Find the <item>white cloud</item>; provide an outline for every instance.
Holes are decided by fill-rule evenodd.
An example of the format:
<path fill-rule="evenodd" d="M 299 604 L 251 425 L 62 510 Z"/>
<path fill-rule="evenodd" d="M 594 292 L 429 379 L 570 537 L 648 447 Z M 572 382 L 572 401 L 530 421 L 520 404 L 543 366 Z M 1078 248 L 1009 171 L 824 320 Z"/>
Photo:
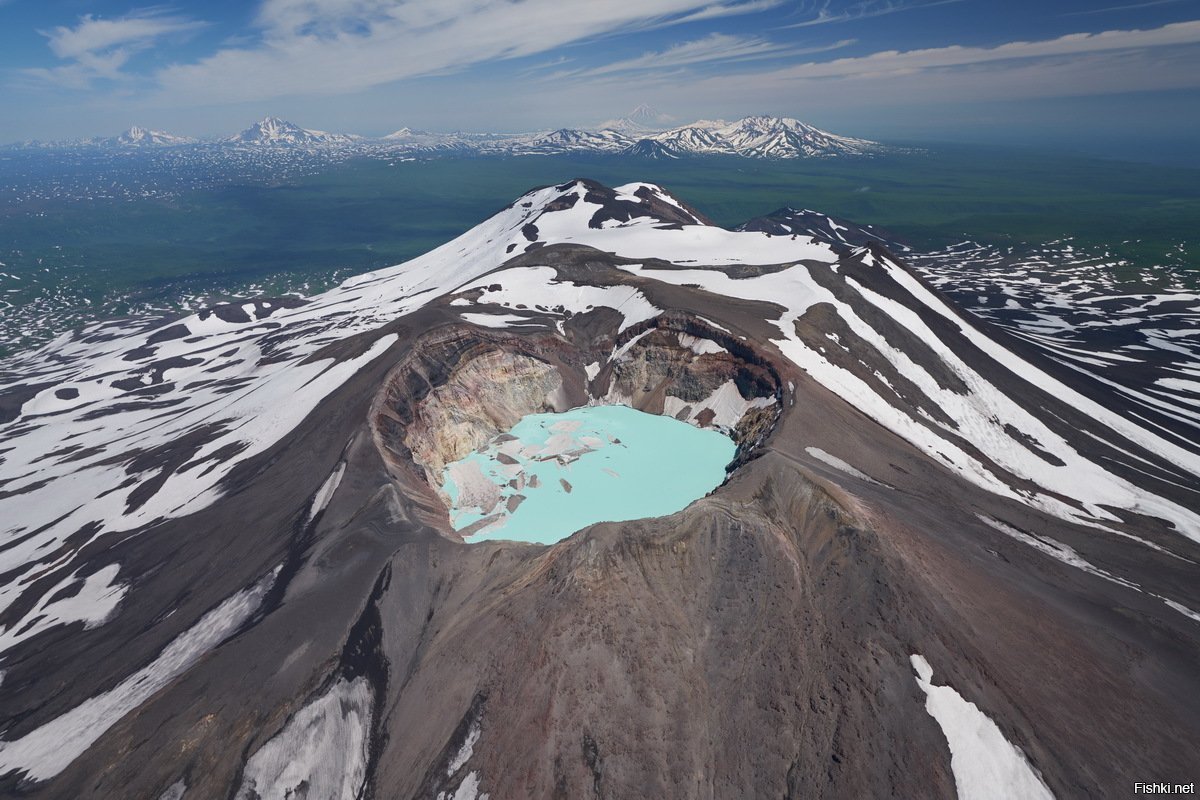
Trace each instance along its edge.
<path fill-rule="evenodd" d="M 158 40 L 169 35 L 191 31 L 203 26 L 201 22 L 153 11 L 147 11 L 112 19 L 83 15 L 74 27 L 60 26 L 40 33 L 47 38 L 50 49 L 58 58 L 72 62 L 59 67 L 24 70 L 24 75 L 76 88 L 84 88 L 97 78 L 117 79 L 121 74 L 121 70 L 134 53 L 152 46 Z"/>
<path fill-rule="evenodd" d="M 73 28 L 62 26 L 41 33 L 48 38 L 51 50 L 61 58 L 78 58 L 85 55 L 106 50 L 118 45 L 128 45 L 145 43 L 164 35 L 195 28 L 199 23 L 184 18 L 150 14 L 112 19 L 103 19 L 88 15 L 81 17 L 78 24 Z"/>
<path fill-rule="evenodd" d="M 619 73 L 538 86 L 537 102 L 540 107 L 584 115 L 589 107 L 620 107 L 632 97 L 667 97 L 677 114 L 735 116 L 766 111 L 820 122 L 838 110 L 874 109 L 874 116 L 884 123 L 892 108 L 912 109 L 950 104 L 1200 88 L 1200 20 L 1153 29 L 1074 34 L 1036 42 L 1012 42 L 992 47 L 949 46 L 909 51 L 885 51 L 857 57 L 799 63 L 710 75 L 658 72 Z"/>
<path fill-rule="evenodd" d="M 965 47 L 956 45 L 908 51 L 885 51 L 862 57 L 838 59 L 827 62 L 812 62 L 786 68 L 778 76 L 798 79 L 825 78 L 847 78 L 980 64 L 989 62 L 1074 55 L 1107 51 L 1200 43 L 1200 20 L 1170 24 L 1159 28 L 1144 30 L 1114 30 L 1097 33 L 1078 33 L 1047 40 L 1029 42 L 1017 41 L 991 47 Z"/>
<path fill-rule="evenodd" d="M 786 0 L 745 0 L 741 2 L 721 3 L 708 6 L 690 14 L 679 21 L 688 22 L 699 20 L 710 19 L 738 14 L 753 13 L 764 11 L 780 6 Z"/>
<path fill-rule="evenodd" d="M 198 62 L 171 66 L 158 75 L 165 99 L 187 102 L 237 102 L 300 94 L 328 94 L 360 90 L 412 77 L 447 74 L 479 63 L 539 54 L 569 44 L 602 36 L 690 21 L 699 15 L 712 16 L 758 12 L 777 3 L 751 0 L 714 3 L 709 0 L 652 0 L 573 3 L 560 0 L 267 0 L 258 17 L 263 39 L 253 47 L 228 48 Z"/>

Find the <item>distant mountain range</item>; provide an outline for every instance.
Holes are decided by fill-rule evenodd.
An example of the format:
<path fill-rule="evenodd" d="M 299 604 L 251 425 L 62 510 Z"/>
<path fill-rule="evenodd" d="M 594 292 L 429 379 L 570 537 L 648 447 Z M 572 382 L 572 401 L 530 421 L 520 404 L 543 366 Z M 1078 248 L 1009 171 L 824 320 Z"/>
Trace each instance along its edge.
<path fill-rule="evenodd" d="M 437 133 L 402 128 L 380 139 L 308 129 L 275 117 L 267 117 L 235 135 L 220 139 L 204 141 L 135 126 L 117 137 L 45 144 L 28 142 L 26 146 L 54 147 L 91 146 L 126 148 L 161 148 L 186 146 L 360 151 L 365 153 L 425 156 L 444 154 L 506 156 L 551 155 L 571 153 L 594 153 L 658 159 L 718 155 L 771 159 L 817 158 L 872 155 L 894 149 L 866 139 L 835 135 L 791 117 L 753 116 L 734 121 L 701 121 L 662 130 L 661 124 L 669 118 L 643 106 L 624 118 L 603 123 L 597 130 L 566 128 L 549 131 L 511 134 Z"/>
<path fill-rule="evenodd" d="M 864 139 L 841 136 L 827 132 L 795 119 L 765 116 L 751 116 L 732 123 L 716 122 L 700 122 L 649 136 L 650 140 L 659 143 L 666 151 L 679 154 L 732 154 L 760 158 L 780 158 L 821 157 L 841 155 L 865 155 L 885 149 L 883 145 Z"/>

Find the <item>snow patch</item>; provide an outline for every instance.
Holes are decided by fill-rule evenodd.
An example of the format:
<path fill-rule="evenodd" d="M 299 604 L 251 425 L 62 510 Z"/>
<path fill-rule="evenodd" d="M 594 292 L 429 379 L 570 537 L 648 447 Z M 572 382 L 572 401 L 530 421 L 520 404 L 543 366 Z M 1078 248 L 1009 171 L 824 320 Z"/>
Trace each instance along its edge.
<path fill-rule="evenodd" d="M 345 472 L 346 462 L 341 461 L 314 495 L 307 519 L 309 523 L 322 511 L 326 508 L 338 486 Z"/>
<path fill-rule="evenodd" d="M 536 324 L 535 320 L 523 316 L 512 314 L 493 314 L 464 312 L 459 315 L 466 322 L 483 327 L 496 328 L 502 328 L 525 324 Z"/>
<path fill-rule="evenodd" d="M 681 346 L 688 348 L 698 355 L 722 353 L 727 352 L 725 348 L 710 339 L 697 337 L 684 333 L 679 333 L 678 338 Z"/>
<path fill-rule="evenodd" d="M 159 797 L 158 800 L 182 800 L 187 788 L 185 782 L 181 779 L 167 788 Z"/>
<path fill-rule="evenodd" d="M 439 792 L 436 800 L 489 800 L 489 794 L 479 792 L 481 781 L 478 773 L 473 771 L 467 775 L 454 793 Z"/>
<path fill-rule="evenodd" d="M 1189 618 L 1200 623 L 1200 613 L 1185 606 L 1177 602 L 1161 596 L 1155 595 L 1169 607 Z"/>
<path fill-rule="evenodd" d="M 85 629 L 95 628 L 111 619 L 128 590 L 126 585 L 113 582 L 119 571 L 119 564 L 111 564 L 80 580 L 75 573 L 46 592 L 35 606 L 19 620 L 0 633 L 0 653 L 55 626 L 83 622 Z M 74 590 L 74 594 L 57 600 L 52 599 L 65 590 Z"/>
<path fill-rule="evenodd" d="M 747 400 L 743 398 L 734 381 L 730 380 L 717 387 L 708 397 L 692 405 L 697 414 L 706 409 L 710 410 L 714 413 L 713 426 L 724 431 L 732 431 L 746 413 L 752 409 L 768 407 L 776 402 L 774 397 L 758 397 Z"/>
<path fill-rule="evenodd" d="M 726 327 L 710 319 L 701 316 L 697 316 L 698 319 L 715 329 L 722 331 L 726 333 L 731 333 L 731 331 Z"/>
<path fill-rule="evenodd" d="M 563 315 L 566 310 L 574 314 L 582 313 L 604 306 L 614 309 L 624 317 L 618 333 L 637 323 L 657 316 L 662 311 L 651 304 L 637 288 L 623 285 L 604 287 L 584 285 L 558 280 L 556 269 L 546 266 L 512 268 L 498 273 L 490 274 L 476 281 L 460 287 L 455 291 L 464 292 L 476 289 L 483 290 L 478 304 L 495 304 L 518 310 L 519 305 L 550 315 Z"/>
<path fill-rule="evenodd" d="M 281 731 L 260 748 L 246 763 L 242 783 L 234 800 L 290 800 L 299 796 L 335 800 L 356 800 L 366 780 L 373 691 L 365 677 L 350 681 L 340 679 L 330 689 L 297 712 Z"/>
<path fill-rule="evenodd" d="M 810 446 L 805 448 L 806 452 L 811 456 L 836 469 L 857 478 L 876 485 L 885 485 L 874 479 L 843 460 L 830 454 L 822 449 Z"/>
<path fill-rule="evenodd" d="M 481 734 L 481 729 L 477 721 L 470 727 L 466 739 L 456 755 L 447 766 L 447 776 L 452 776 L 467 763 L 473 754 L 473 749 Z"/>
<path fill-rule="evenodd" d="M 705 225 L 664 226 L 660 220 L 650 217 L 637 217 L 618 226 L 599 229 L 589 228 L 589 220 L 604 206 L 584 201 L 588 189 L 578 183 L 572 190 L 577 199 L 570 209 L 541 215 L 537 221 L 538 239 L 547 243 L 572 243 L 585 245 L 631 259 L 658 259 L 674 262 L 690 261 L 694 263 L 718 265 L 733 264 L 780 264 L 808 260 L 832 263 L 839 258 L 828 245 L 807 238 L 773 237 L 763 232 L 749 231 L 736 232 Z"/>
<path fill-rule="evenodd" d="M 959 800 L 1053 800 L 1052 794 L 1038 773 L 1029 763 L 1020 749 L 1008 742 L 994 722 L 970 702 L 949 686 L 935 686 L 931 683 L 933 671 L 927 660 L 915 653 L 910 657 L 918 685 L 927 696 L 926 710 L 938 723 L 946 737 L 951 754 L 951 764 Z"/>

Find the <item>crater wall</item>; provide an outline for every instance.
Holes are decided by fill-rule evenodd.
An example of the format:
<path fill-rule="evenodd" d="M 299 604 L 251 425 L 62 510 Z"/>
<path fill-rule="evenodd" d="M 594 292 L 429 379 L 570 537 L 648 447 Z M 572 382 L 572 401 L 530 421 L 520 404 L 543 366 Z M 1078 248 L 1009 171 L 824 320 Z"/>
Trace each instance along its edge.
<path fill-rule="evenodd" d="M 378 446 L 395 478 L 410 486 L 421 482 L 448 506 L 442 486 L 443 469 L 509 429 L 527 414 L 564 411 L 577 406 L 623 404 L 648 413 L 667 415 L 700 427 L 716 429 L 732 438 L 738 447 L 729 473 L 749 459 L 770 434 L 783 408 L 779 376 L 767 358 L 728 334 L 689 316 L 665 315 L 611 335 L 578 335 L 578 325 L 559 334 L 547 332 L 525 333 L 457 324 L 429 332 L 389 374 L 372 406 L 372 426 Z M 450 534 L 448 519 L 434 511 L 440 529 Z"/>

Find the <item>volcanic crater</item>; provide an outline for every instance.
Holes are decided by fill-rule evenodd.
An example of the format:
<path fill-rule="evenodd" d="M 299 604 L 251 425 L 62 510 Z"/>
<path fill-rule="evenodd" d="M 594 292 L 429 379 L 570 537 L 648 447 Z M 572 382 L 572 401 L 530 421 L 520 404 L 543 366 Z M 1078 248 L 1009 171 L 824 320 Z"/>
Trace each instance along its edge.
<path fill-rule="evenodd" d="M 625 405 L 642 412 L 666 416 L 726 435 L 737 445 L 733 460 L 725 467 L 727 476 L 751 459 L 769 437 L 783 411 L 783 383 L 769 355 L 692 314 L 664 314 L 620 330 L 620 316 L 603 308 L 569 316 L 558 335 L 541 330 L 526 334 L 474 325 L 451 325 L 424 335 L 388 374 L 371 407 L 373 437 L 392 475 L 404 490 L 422 496 L 426 522 L 456 541 L 479 530 L 454 531 L 448 513 L 452 503 L 445 486 L 445 468 L 505 433 L 526 415 L 605 405 Z"/>

